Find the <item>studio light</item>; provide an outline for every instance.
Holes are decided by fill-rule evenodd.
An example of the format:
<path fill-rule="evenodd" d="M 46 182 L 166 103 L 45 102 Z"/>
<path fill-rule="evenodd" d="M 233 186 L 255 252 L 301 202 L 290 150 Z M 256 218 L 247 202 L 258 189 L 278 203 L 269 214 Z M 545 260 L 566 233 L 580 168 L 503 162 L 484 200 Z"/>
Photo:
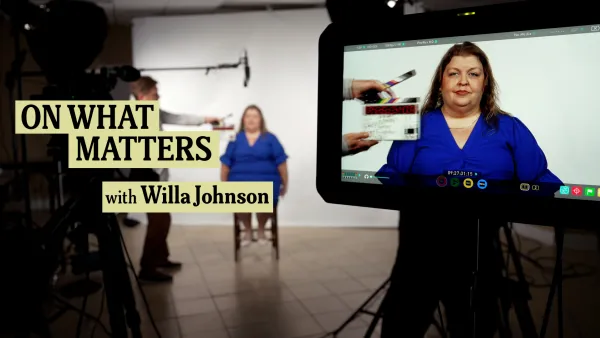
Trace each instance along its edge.
<path fill-rule="evenodd" d="M 53 0 L 42 6 L 35 5 L 27 1 L 17 0 L 0 0 L 0 12 L 5 12 L 15 25 L 23 29 L 29 46 L 29 52 L 44 73 L 49 83 L 56 83 L 66 79 L 75 74 L 81 74 L 87 69 L 101 52 L 108 33 L 108 18 L 103 8 L 94 3 L 82 0 Z"/>
<path fill-rule="evenodd" d="M 397 2 L 397 0 L 389 0 L 387 3 L 388 7 L 393 8 L 396 6 Z"/>

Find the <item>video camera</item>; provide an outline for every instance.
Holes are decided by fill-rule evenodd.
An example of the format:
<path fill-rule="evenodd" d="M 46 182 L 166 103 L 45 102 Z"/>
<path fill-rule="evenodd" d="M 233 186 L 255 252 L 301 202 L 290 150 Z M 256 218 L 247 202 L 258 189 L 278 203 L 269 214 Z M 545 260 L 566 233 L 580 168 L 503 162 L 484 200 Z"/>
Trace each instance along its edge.
<path fill-rule="evenodd" d="M 140 76 L 140 72 L 131 66 L 105 67 L 98 70 L 87 70 L 102 51 L 108 32 L 108 17 L 102 8 L 91 2 L 75 0 L 71 1 L 51 1 L 43 5 L 35 5 L 25 0 L 0 0 L 0 11 L 7 15 L 16 31 L 24 35 L 28 44 L 31 55 L 40 68 L 41 72 L 22 72 L 18 69 L 13 69 L 12 78 L 17 81 L 26 76 L 44 76 L 48 82 L 41 94 L 31 96 L 30 100 L 112 100 L 111 92 L 115 87 L 119 79 L 128 82 L 137 80 Z M 48 145 L 49 153 L 57 162 L 61 162 L 64 167 L 68 167 L 67 156 L 67 137 L 63 135 L 53 135 Z M 108 177 L 111 173 L 94 171 L 98 174 L 102 174 Z"/>
<path fill-rule="evenodd" d="M 44 76 L 48 83 L 40 94 L 31 96 L 30 100 L 112 100 L 111 92 L 119 79 L 128 82 L 137 80 L 141 73 L 131 66 L 105 67 L 98 70 L 87 70 L 102 51 L 108 31 L 108 18 L 103 9 L 92 2 L 75 0 L 69 1 L 54 0 L 42 5 L 36 5 L 24 0 L 0 0 L 0 12 L 6 14 L 14 29 L 16 60 L 8 80 L 19 83 L 19 93 L 15 99 L 23 100 L 20 81 L 25 76 Z M 136 309 L 123 249 L 124 243 L 115 214 L 103 214 L 101 208 L 101 187 L 102 181 L 115 179 L 115 170 L 67 170 L 66 177 L 71 179 L 71 186 L 77 188 L 71 192 L 72 198 L 62 204 L 46 224 L 37 231 L 17 232 L 22 242 L 12 244 L 16 246 L 25 241 L 44 257 L 35 282 L 21 283 L 17 279 L 10 285 L 15 288 L 37 285 L 37 290 L 47 288 L 60 264 L 66 238 L 70 239 L 80 252 L 90 260 L 89 244 L 87 240 L 89 232 L 97 236 L 99 250 L 95 256 L 99 262 L 90 262 L 87 273 L 98 269 L 102 270 L 103 280 L 113 337 L 128 337 L 127 325 L 134 337 L 141 337 L 139 315 Z M 68 168 L 68 139 L 66 135 L 53 135 L 48 144 L 48 153 L 58 165 L 57 177 L 62 178 L 61 168 Z M 25 36 L 31 55 L 40 68 L 41 72 L 24 72 L 20 69 L 24 60 L 19 43 L 21 33 Z M 23 141 L 23 174 L 22 180 L 27 181 L 26 145 Z M 32 299 L 25 308 L 40 309 L 42 299 Z M 15 294 L 34 294 L 42 296 L 40 292 L 22 289 Z M 27 314 L 17 310 L 13 315 L 21 319 L 29 315 L 32 311 Z M 3 302 L 3 306 L 16 306 L 19 301 L 15 299 L 13 304 Z M 15 329 L 27 330 L 28 325 L 20 325 Z M 29 262 L 19 262 L 25 267 Z M 85 310 L 78 309 L 82 315 Z"/>

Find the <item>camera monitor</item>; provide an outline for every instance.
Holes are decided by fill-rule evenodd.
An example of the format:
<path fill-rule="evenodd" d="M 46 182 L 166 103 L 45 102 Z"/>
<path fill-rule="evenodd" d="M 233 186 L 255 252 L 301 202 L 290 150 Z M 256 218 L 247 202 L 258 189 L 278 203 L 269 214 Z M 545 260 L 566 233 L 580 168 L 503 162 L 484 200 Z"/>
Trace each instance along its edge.
<path fill-rule="evenodd" d="M 591 212 L 600 209 L 600 136 L 600 18 L 581 8 L 572 10 L 544 8 L 528 3 L 511 4 L 405 16 L 378 21 L 377 26 L 365 23 L 331 24 L 320 39 L 318 157 L 317 189 L 326 202 L 389 209 L 422 208 L 425 213 L 452 209 L 478 217 L 502 217 L 509 221 L 543 224 L 566 222 L 570 226 L 589 225 Z M 340 155 L 340 137 L 352 153 Z M 363 132 L 370 133 L 364 140 L 355 134 Z M 372 89 L 373 79 L 384 87 Z"/>

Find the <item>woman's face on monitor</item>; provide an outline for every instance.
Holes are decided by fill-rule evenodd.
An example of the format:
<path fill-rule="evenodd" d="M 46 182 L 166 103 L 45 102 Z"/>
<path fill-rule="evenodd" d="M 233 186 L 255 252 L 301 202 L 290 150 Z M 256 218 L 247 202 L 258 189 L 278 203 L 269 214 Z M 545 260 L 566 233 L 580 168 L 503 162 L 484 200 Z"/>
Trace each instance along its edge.
<path fill-rule="evenodd" d="M 444 71 L 442 82 L 442 93 L 444 104 L 460 108 L 467 108 L 474 107 L 479 105 L 483 94 L 484 88 L 485 77 L 482 64 L 476 56 L 454 56 Z"/>
<path fill-rule="evenodd" d="M 259 112 L 255 109 L 248 109 L 245 114 L 244 117 L 243 121 L 244 127 L 246 131 L 257 131 L 260 129 L 261 119 Z"/>

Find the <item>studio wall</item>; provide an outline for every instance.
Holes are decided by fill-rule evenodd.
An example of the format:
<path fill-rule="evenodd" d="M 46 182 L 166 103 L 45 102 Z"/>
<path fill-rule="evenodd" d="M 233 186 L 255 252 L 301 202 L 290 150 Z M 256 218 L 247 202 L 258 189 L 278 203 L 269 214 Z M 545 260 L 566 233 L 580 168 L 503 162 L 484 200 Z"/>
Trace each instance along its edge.
<path fill-rule="evenodd" d="M 251 70 L 249 87 L 243 88 L 244 68 L 219 70 L 206 75 L 204 71 L 162 71 L 144 72 L 158 80 L 162 109 L 176 113 L 223 116 L 232 113 L 234 117 L 229 121 L 238 126 L 244 108 L 251 103 L 262 107 L 268 128 L 279 138 L 289 156 L 288 162 L 290 179 L 288 195 L 281 201 L 278 212 L 280 226 L 333 226 L 384 227 L 397 226 L 398 212 L 326 204 L 316 191 L 316 160 L 318 41 L 320 34 L 330 22 L 325 9 L 192 16 L 143 18 L 134 20 L 132 32 L 134 67 L 145 68 L 208 66 L 237 62 L 247 48 Z M 172 216 L 175 225 L 217 225 L 232 226 L 232 214 L 177 214 Z M 219 169 L 172 169 L 171 181 L 215 181 L 219 179 Z M 164 129 L 177 130 L 200 129 L 195 127 L 168 126 Z M 339 95 L 339 88 L 331 88 L 332 95 Z"/>

